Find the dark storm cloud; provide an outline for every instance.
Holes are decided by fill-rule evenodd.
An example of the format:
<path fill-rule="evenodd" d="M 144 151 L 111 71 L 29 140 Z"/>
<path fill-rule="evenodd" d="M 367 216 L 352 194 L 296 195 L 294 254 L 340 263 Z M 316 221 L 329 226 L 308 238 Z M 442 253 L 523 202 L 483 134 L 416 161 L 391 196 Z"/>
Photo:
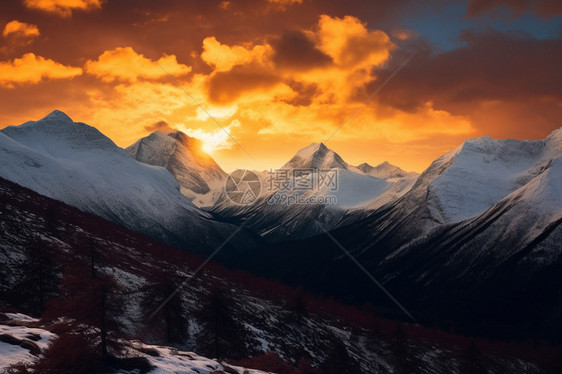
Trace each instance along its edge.
<path fill-rule="evenodd" d="M 318 67 L 322 67 L 332 63 L 332 58 L 317 49 L 314 43 L 302 32 L 297 30 L 284 33 L 278 38 L 272 39 L 271 44 L 274 49 L 273 61 L 278 67 L 298 70 L 309 70 Z"/>
<path fill-rule="evenodd" d="M 484 32 L 463 32 L 462 39 L 467 45 L 454 50 L 438 53 L 432 53 L 427 48 L 417 53 L 414 58 L 381 94 L 380 99 L 406 110 L 411 110 L 428 100 L 437 99 L 440 103 L 467 102 L 478 100 L 501 100 L 539 96 L 547 96 L 562 99 L 562 69 L 562 40 L 539 40 L 525 35 L 512 35 L 491 30 Z M 395 57 L 395 62 L 400 63 L 399 58 Z"/>
<path fill-rule="evenodd" d="M 250 65 L 236 66 L 229 71 L 219 72 L 210 78 L 208 89 L 209 98 L 216 103 L 229 103 L 237 99 L 244 93 L 260 90 L 266 90 L 281 82 L 281 77 L 262 67 L 254 64 L 248 64 Z"/>
<path fill-rule="evenodd" d="M 516 123 L 525 123 L 525 112 L 536 122 L 547 123 L 540 118 L 547 112 L 551 118 L 554 111 L 562 116 L 562 69 L 562 39 L 539 40 L 527 35 L 507 34 L 492 30 L 484 32 L 463 32 L 462 39 L 466 46 L 453 50 L 434 54 L 426 44 L 403 70 L 381 92 L 378 98 L 381 102 L 412 113 L 427 102 L 433 102 L 437 109 L 443 109 L 455 114 L 467 115 L 473 118 L 480 117 L 483 112 L 479 113 L 486 103 L 497 103 L 495 115 L 501 111 Z M 393 65 L 399 64 L 407 52 L 402 51 L 394 56 Z M 391 66 L 378 74 L 387 75 L 396 67 Z M 550 129 L 560 126 L 560 120 L 549 123 Z M 512 118 L 513 108 L 517 108 L 519 119 Z M 374 89 L 375 83 L 369 89 Z M 537 107 L 543 108 L 538 112 Z"/>

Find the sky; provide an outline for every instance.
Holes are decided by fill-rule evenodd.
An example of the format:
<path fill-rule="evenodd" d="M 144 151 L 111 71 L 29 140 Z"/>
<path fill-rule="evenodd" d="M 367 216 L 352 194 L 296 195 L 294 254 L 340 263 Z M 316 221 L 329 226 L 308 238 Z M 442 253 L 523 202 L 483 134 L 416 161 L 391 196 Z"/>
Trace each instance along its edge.
<path fill-rule="evenodd" d="M 472 137 L 541 139 L 562 125 L 562 0 L 403 0 L 243 0 L 8 0 L 0 3 L 0 128 L 42 118 L 56 108 L 63 111 L 76 121 L 93 125 L 123 148 L 154 131 L 182 131 L 203 141 L 205 148 L 227 172 L 237 168 L 268 169 L 282 166 L 297 150 L 313 142 L 323 142 L 352 164 L 390 162 L 408 170 L 422 172 L 432 161 Z"/>

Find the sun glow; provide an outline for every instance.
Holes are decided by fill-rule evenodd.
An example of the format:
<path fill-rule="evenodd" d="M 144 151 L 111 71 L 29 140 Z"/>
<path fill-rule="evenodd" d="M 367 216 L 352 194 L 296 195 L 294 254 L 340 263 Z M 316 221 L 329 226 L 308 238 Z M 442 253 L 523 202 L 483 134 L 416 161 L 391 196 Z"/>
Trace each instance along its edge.
<path fill-rule="evenodd" d="M 209 154 L 213 153 L 216 149 L 212 144 L 208 143 L 203 143 L 202 148 L 201 148 L 205 153 Z"/>
<path fill-rule="evenodd" d="M 202 144 L 201 149 L 206 153 L 210 154 L 218 150 L 225 149 L 229 149 L 233 147 L 233 142 L 231 134 L 231 130 L 234 128 L 240 127 L 240 123 L 238 120 L 234 120 L 227 126 L 210 131 L 206 131 L 200 128 L 196 129 L 188 128 L 183 125 L 179 125 L 178 128 L 186 134 L 201 141 Z"/>

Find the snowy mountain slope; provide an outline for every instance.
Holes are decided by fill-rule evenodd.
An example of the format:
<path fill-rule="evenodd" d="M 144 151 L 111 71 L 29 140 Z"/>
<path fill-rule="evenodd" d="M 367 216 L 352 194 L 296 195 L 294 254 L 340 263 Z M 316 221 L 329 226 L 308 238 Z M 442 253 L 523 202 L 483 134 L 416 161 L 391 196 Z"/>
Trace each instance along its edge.
<path fill-rule="evenodd" d="M 461 225 L 486 220 L 493 211 L 507 217 L 495 228 L 504 235 L 513 235 L 518 243 L 517 248 L 534 232 L 543 230 L 562 213 L 559 202 L 562 192 L 557 188 L 560 158 L 562 154 L 562 129 L 558 129 L 544 140 L 533 141 L 495 140 L 488 138 L 470 139 L 461 146 L 436 160 L 418 179 L 409 192 L 383 209 L 367 214 L 363 212 L 353 212 L 343 219 L 342 225 L 357 226 L 374 234 L 364 236 L 351 245 L 360 252 L 367 251 L 373 242 L 385 242 L 388 249 L 378 255 L 390 256 L 393 248 L 407 248 L 411 243 L 414 247 L 422 238 L 431 237 L 434 233 L 457 224 Z"/>
<path fill-rule="evenodd" d="M 130 228 L 167 242 L 200 250 L 217 245 L 225 233 L 233 231 L 234 227 L 212 221 L 209 215 L 196 207 L 180 193 L 178 184 L 166 169 L 137 162 L 126 152 L 94 128 L 82 123 L 75 123 L 61 111 L 54 111 L 42 120 L 0 130 L 0 176 L 32 189 L 42 194 L 65 202 L 88 212 L 94 213 Z"/>
<path fill-rule="evenodd" d="M 155 132 L 148 136 L 139 140 L 126 149 L 136 160 L 147 164 L 164 167 L 171 173 L 178 182 L 182 193 L 197 206 L 208 206 L 214 203 L 223 187 L 227 175 L 213 159 L 203 151 L 200 141 L 179 131 L 167 133 Z"/>
<path fill-rule="evenodd" d="M 375 244 L 364 254 L 364 258 L 377 258 L 379 274 L 387 274 L 386 281 L 391 285 L 406 285 L 413 295 L 402 297 L 433 306 L 440 311 L 433 318 L 454 317 L 466 330 L 468 326 L 481 334 L 493 331 L 501 337 L 512 337 L 515 330 L 521 336 L 545 336 L 553 340 L 559 340 L 562 327 L 558 317 L 561 310 L 559 292 L 548 287 L 562 284 L 559 270 L 562 265 L 562 252 L 559 244 L 562 240 L 562 159 L 558 158 L 549 163 L 541 173 L 478 216 L 451 226 L 444 226 L 403 246 L 397 248 L 384 258 L 367 254 L 381 248 Z M 474 323 L 473 318 L 476 313 L 484 321 L 495 321 L 498 312 L 505 312 L 502 323 L 491 327 L 484 323 Z M 446 304 L 442 300 L 443 293 L 448 295 Z"/>
<path fill-rule="evenodd" d="M 443 169 L 439 160 L 427 169 L 420 178 L 420 183 L 413 188 L 412 195 L 417 191 L 427 194 L 427 206 L 433 219 L 441 223 L 448 223 L 459 222 L 472 217 L 478 216 L 500 200 L 527 183 L 531 179 L 551 160 L 561 156 L 559 130 L 546 139 L 537 141 L 495 140 L 488 137 L 467 140 L 463 145 L 443 157 L 449 164 Z"/>
<path fill-rule="evenodd" d="M 357 167 L 348 164 L 336 153 L 321 143 L 313 143 L 297 152 L 281 169 L 258 173 L 263 188 L 260 197 L 250 205 L 235 205 L 223 194 L 209 211 L 225 219 L 246 222 L 246 227 L 270 240 L 302 239 L 320 233 L 325 229 L 334 229 L 348 210 L 370 210 L 375 209 L 402 196 L 410 189 L 417 178 L 417 173 L 408 173 L 387 163 L 383 163 L 381 167 L 370 171 L 374 174 L 383 175 L 388 177 L 378 177 L 365 173 Z M 310 174 L 316 181 L 313 188 L 293 188 Z M 317 173 L 329 171 L 329 175 L 335 178 L 335 184 L 321 183 Z M 305 177 L 297 177 L 294 173 L 302 173 Z"/>
<path fill-rule="evenodd" d="M 397 166 L 391 164 L 387 161 L 373 167 L 367 163 L 363 163 L 357 166 L 350 165 L 342 159 L 340 155 L 335 152 L 322 143 L 313 143 L 308 146 L 298 151 L 281 169 L 305 169 L 309 168 L 320 169 L 341 169 L 346 170 L 360 174 L 365 174 L 377 178 L 383 179 L 409 177 L 417 176 L 417 173 L 405 171 Z"/>

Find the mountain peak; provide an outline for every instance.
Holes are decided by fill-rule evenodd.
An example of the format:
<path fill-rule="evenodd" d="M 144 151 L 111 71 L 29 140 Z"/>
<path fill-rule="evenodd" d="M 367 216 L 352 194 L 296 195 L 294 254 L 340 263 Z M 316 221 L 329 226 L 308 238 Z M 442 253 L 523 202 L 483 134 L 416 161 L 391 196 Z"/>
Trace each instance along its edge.
<path fill-rule="evenodd" d="M 307 146 L 299 150 L 295 155 L 298 155 L 304 158 L 308 157 L 320 151 L 329 151 L 329 150 L 324 143 L 312 143 Z"/>
<path fill-rule="evenodd" d="M 74 121 L 65 113 L 59 110 L 55 110 L 53 111 L 43 118 L 40 120 L 42 121 L 46 120 L 51 121 L 61 122 L 68 123 L 73 123 Z"/>
<path fill-rule="evenodd" d="M 347 169 L 348 165 L 337 153 L 330 149 L 323 143 L 312 143 L 309 145 L 299 150 L 282 168 L 285 169 L 301 169 L 306 168 L 329 169 L 336 168 Z"/>

